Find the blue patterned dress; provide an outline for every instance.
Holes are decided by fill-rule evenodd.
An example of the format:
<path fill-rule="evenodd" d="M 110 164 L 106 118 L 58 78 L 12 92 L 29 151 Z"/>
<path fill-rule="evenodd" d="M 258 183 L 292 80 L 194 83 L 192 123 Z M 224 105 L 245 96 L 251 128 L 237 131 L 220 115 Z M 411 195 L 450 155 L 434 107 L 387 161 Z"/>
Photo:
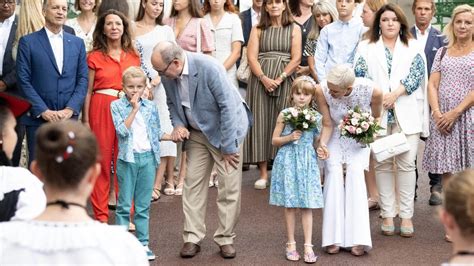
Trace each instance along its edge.
<path fill-rule="evenodd" d="M 313 146 L 314 139 L 318 136 L 320 131 L 317 127 L 308 131 L 304 131 L 298 143 L 290 142 L 284 145 L 278 150 L 273 166 L 270 193 L 270 205 L 282 206 L 288 208 L 322 208 L 324 204 L 320 180 L 320 174 L 315 150 Z M 281 135 L 284 136 L 291 134 L 293 130 L 292 126 L 286 124 Z M 320 125 L 321 120 L 321 116 L 318 116 L 317 124 Z"/>

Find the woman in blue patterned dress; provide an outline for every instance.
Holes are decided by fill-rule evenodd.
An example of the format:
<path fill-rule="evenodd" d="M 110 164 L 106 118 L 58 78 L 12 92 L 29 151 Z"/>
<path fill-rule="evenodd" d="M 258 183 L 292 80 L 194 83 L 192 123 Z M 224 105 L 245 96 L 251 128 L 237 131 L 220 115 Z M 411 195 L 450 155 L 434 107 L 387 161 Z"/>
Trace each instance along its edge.
<path fill-rule="evenodd" d="M 272 145 L 279 147 L 274 163 L 272 174 L 270 194 L 270 204 L 285 207 L 285 216 L 287 229 L 288 239 L 286 251 L 286 258 L 291 261 L 297 261 L 301 258 L 296 249 L 296 244 L 294 236 L 295 226 L 295 213 L 297 208 L 301 208 L 304 236 L 304 261 L 308 263 L 312 263 L 316 262 L 317 258 L 312 249 L 312 209 L 323 208 L 323 199 L 318 165 L 315 150 L 313 145 L 319 133 L 319 129 L 315 128 L 305 131 L 296 130 L 290 125 L 284 122 L 283 113 L 290 109 L 284 109 L 278 116 L 272 139 Z M 311 101 L 314 95 L 316 83 L 310 78 L 306 76 L 301 76 L 293 82 L 291 90 L 291 101 L 295 109 L 309 107 Z M 321 116 L 319 114 L 315 117 L 316 125 L 320 124 Z"/>

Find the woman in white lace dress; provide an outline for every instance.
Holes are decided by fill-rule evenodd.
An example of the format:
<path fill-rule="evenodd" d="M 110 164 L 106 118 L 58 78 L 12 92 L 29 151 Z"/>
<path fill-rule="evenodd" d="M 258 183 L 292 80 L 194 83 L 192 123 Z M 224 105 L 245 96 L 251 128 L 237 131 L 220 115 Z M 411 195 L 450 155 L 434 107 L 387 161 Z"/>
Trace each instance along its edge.
<path fill-rule="evenodd" d="M 368 170 L 370 149 L 350 138 L 342 137 L 338 128 L 340 122 L 348 111 L 358 106 L 364 111 L 369 112 L 377 119 L 381 114 L 382 93 L 380 89 L 375 88 L 373 83 L 369 80 L 364 78 L 355 79 L 353 70 L 347 66 L 338 65 L 327 74 L 327 81 L 322 81 L 316 92 L 318 99 L 323 99 L 322 104 L 318 104 L 321 112 L 325 115 L 325 110 L 329 109 L 332 125 L 332 134 L 325 133 L 326 128 L 323 129 L 318 150 L 318 154 L 329 152 L 329 156 L 325 163 L 326 177 L 325 175 L 324 196 L 325 203 L 324 210 L 322 244 L 328 253 L 333 254 L 338 253 L 340 248 L 351 248 L 352 255 L 359 256 L 370 250 L 372 246 L 371 240 L 367 194 L 365 183 L 364 170 Z M 344 165 L 347 173 L 344 179 Z"/>
<path fill-rule="evenodd" d="M 76 10 L 80 11 L 79 16 L 75 18 L 67 20 L 66 24 L 74 29 L 76 36 L 84 40 L 87 53 L 92 50 L 93 34 L 96 24 L 97 20 L 97 16 L 95 12 L 99 4 L 99 0 L 76 0 L 74 5 Z"/>
<path fill-rule="evenodd" d="M 99 150 L 96 138 L 93 133 L 81 124 L 73 121 L 64 121 L 55 123 L 47 123 L 38 129 L 36 137 L 36 145 L 37 159 L 31 165 L 32 172 L 44 182 L 47 204 L 46 209 L 32 221 L 0 223 L 0 265 L 51 265 L 55 264 L 72 265 L 86 264 L 109 265 L 123 264 L 130 265 L 148 265 L 146 253 L 147 247 L 142 246 L 135 237 L 120 226 L 111 226 L 94 220 L 88 216 L 86 206 L 89 197 L 100 172 L 100 165 L 97 161 Z"/>
<path fill-rule="evenodd" d="M 170 115 L 166 101 L 166 93 L 157 72 L 153 68 L 151 61 L 151 57 L 153 49 L 160 41 L 175 41 L 174 31 L 170 27 L 163 24 L 163 0 L 146 0 L 140 5 L 135 25 L 135 34 L 138 50 L 140 54 L 142 68 L 150 80 L 149 87 L 153 95 L 153 100 L 158 107 L 162 131 L 170 133 L 173 129 L 170 118 Z M 161 162 L 157 172 L 152 197 L 152 201 L 159 199 L 161 192 L 161 185 L 166 171 L 167 176 L 166 185 L 164 191 L 165 195 L 171 195 L 175 194 L 174 179 L 174 166 L 177 153 L 176 143 L 164 141 L 160 143 L 160 156 Z"/>

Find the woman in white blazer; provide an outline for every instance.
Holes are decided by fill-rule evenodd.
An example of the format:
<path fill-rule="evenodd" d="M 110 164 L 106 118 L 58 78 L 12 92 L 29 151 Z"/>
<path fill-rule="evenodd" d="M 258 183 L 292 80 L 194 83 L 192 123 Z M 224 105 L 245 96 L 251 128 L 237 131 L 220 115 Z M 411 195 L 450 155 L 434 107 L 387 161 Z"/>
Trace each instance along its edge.
<path fill-rule="evenodd" d="M 424 54 L 417 49 L 412 40 L 406 18 L 399 6 L 390 3 L 382 7 L 375 15 L 374 23 L 369 32 L 369 38 L 359 44 L 355 62 L 355 68 L 356 76 L 371 78 L 383 91 L 383 114 L 379 123 L 385 130 L 380 132 L 382 136 L 402 132 L 406 135 L 410 147 L 409 151 L 383 161 L 376 163 L 376 181 L 380 196 L 381 214 L 384 220 L 381 228 L 383 235 L 393 235 L 395 231 L 393 218 L 397 216 L 396 197 L 400 197 L 399 215 L 401 222 L 400 235 L 406 237 L 412 237 L 414 233 L 413 225 L 411 220 L 414 212 L 414 197 L 416 181 L 415 170 L 419 136 L 428 137 L 428 108 L 426 90 L 426 81 L 427 77 Z"/>

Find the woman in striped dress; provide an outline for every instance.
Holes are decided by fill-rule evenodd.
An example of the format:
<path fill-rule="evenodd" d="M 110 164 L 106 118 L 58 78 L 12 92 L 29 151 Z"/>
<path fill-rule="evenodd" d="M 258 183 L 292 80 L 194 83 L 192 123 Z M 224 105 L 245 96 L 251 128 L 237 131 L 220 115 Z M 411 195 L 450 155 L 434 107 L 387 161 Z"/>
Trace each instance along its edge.
<path fill-rule="evenodd" d="M 249 132 L 247 140 L 244 145 L 244 161 L 248 163 L 257 163 L 260 171 L 260 176 L 255 185 L 255 189 L 265 189 L 268 184 L 267 162 L 276 156 L 276 148 L 271 145 L 272 132 L 279 112 L 288 106 L 288 98 L 295 71 L 301 60 L 301 30 L 293 21 L 286 0 L 264 0 L 260 23 L 252 29 L 248 45 L 248 61 L 252 74 L 249 79 L 246 99 L 254 116 L 254 124 Z"/>

